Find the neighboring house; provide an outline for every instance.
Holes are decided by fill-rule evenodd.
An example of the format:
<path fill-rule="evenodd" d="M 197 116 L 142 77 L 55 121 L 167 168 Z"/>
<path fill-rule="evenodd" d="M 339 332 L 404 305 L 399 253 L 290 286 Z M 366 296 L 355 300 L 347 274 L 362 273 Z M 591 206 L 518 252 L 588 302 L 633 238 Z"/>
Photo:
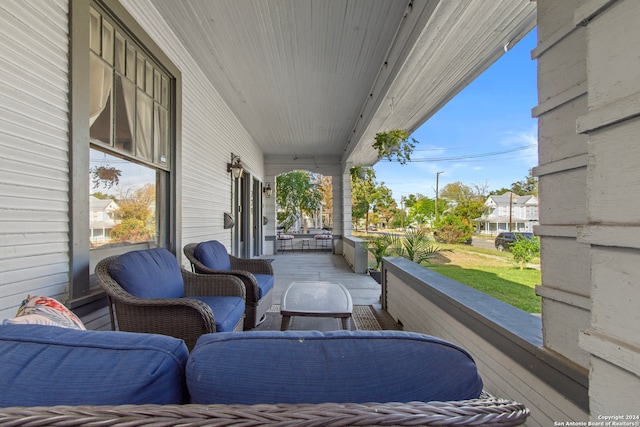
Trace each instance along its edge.
<path fill-rule="evenodd" d="M 538 209 L 538 198 L 532 195 L 521 196 L 508 192 L 501 195 L 493 195 L 488 197 L 485 203 L 485 212 L 481 217 L 474 219 L 476 226 L 476 232 L 479 234 L 496 235 L 500 232 L 505 231 L 533 232 L 533 227 L 539 224 Z"/>
<path fill-rule="evenodd" d="M 90 218 L 90 240 L 92 244 L 110 242 L 110 231 L 117 223 L 113 218 L 113 212 L 118 208 L 118 204 L 111 199 L 99 199 L 91 195 L 89 200 Z"/>

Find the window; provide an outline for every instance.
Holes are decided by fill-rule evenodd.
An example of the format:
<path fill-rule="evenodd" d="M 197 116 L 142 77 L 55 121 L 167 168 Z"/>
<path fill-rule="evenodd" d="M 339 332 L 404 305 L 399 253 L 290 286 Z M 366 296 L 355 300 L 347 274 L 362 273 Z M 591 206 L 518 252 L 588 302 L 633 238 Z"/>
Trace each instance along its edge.
<path fill-rule="evenodd" d="M 71 194 L 72 213 L 70 302 L 73 308 L 91 303 L 87 299 L 101 292 L 91 287 L 90 277 L 97 262 L 104 257 L 147 247 L 166 247 L 171 250 L 180 233 L 176 228 L 176 194 L 175 173 L 178 162 L 176 155 L 178 145 L 180 72 L 117 0 L 78 0 L 71 3 L 71 86 L 71 164 L 74 185 Z"/>
<path fill-rule="evenodd" d="M 163 181 L 163 176 L 170 173 L 168 150 L 170 105 L 169 100 L 169 76 L 138 45 L 96 8 L 92 7 L 90 11 L 89 114 L 89 130 L 91 145 L 89 174 L 90 196 L 98 199 L 115 201 L 116 208 L 110 213 L 113 226 L 100 241 L 91 243 L 91 249 L 97 249 L 106 244 L 129 243 L 145 243 L 157 247 L 160 236 L 158 227 L 166 221 L 157 214 L 166 211 L 156 207 L 157 200 L 165 200 L 165 197 L 156 197 L 157 191 L 162 191 L 158 184 Z"/>

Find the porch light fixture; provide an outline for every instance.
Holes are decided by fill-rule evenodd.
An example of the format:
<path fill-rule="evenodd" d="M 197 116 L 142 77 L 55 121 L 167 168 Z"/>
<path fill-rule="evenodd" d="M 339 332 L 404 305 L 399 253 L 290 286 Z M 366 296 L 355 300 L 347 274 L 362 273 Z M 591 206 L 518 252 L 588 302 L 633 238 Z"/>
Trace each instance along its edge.
<path fill-rule="evenodd" d="M 244 167 L 241 162 L 240 156 L 234 155 L 232 152 L 231 157 L 231 163 L 227 163 L 227 170 L 228 172 L 232 172 L 234 179 L 239 179 L 242 175 L 244 171 Z"/>
<path fill-rule="evenodd" d="M 263 192 L 264 192 L 267 198 L 269 198 L 272 196 L 273 190 L 270 185 L 270 183 L 267 183 L 265 187 L 263 188 Z"/>

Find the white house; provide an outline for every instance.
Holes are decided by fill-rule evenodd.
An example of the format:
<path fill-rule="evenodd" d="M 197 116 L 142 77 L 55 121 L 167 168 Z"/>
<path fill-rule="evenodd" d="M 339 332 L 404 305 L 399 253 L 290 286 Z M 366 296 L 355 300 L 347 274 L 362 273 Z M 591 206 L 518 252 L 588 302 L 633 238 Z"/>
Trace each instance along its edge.
<path fill-rule="evenodd" d="M 108 242 L 110 239 L 109 234 L 111 230 L 117 223 L 113 217 L 113 212 L 118 209 L 118 205 L 113 199 L 99 199 L 91 195 L 89 200 L 90 220 L 90 242 L 96 244 Z"/>
<path fill-rule="evenodd" d="M 499 195 L 493 195 L 488 197 L 484 205 L 485 211 L 481 217 L 474 219 L 476 223 L 476 232 L 480 234 L 495 235 L 503 231 L 534 232 L 534 226 L 539 225 L 538 210 L 538 198 L 532 195 L 519 196 L 510 192 Z"/>

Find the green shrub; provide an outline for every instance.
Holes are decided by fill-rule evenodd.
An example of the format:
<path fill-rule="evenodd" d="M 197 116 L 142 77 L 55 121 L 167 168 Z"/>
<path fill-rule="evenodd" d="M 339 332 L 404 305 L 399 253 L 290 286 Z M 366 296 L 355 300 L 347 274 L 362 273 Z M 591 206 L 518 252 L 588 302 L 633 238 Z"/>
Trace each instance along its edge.
<path fill-rule="evenodd" d="M 438 222 L 435 226 L 434 235 L 437 241 L 451 244 L 455 244 L 467 242 L 471 238 L 473 230 L 471 226 L 460 217 L 452 215 L 447 215 L 438 221 Z"/>
<path fill-rule="evenodd" d="M 516 241 L 511 244 L 510 250 L 513 255 L 514 263 L 519 266 L 522 271 L 528 263 L 540 254 L 540 243 L 539 238 L 535 237 L 527 238 L 517 234 Z"/>

